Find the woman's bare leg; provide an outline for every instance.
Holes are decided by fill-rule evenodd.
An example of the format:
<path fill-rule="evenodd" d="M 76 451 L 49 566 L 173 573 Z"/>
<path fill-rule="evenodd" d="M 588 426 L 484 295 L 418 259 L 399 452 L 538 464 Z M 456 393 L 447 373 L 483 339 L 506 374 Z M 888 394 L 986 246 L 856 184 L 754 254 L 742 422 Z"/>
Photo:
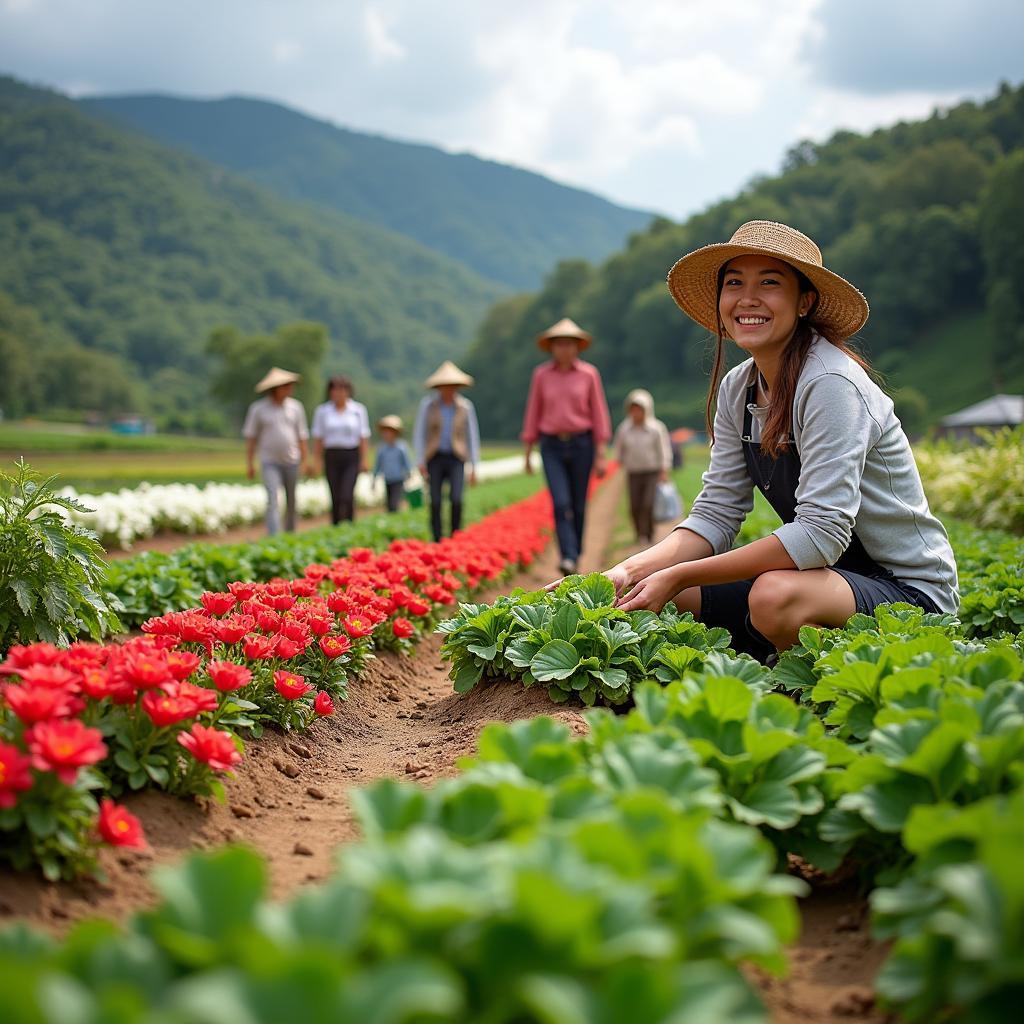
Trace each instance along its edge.
<path fill-rule="evenodd" d="M 807 570 L 775 570 L 764 573 L 755 580 L 748 601 L 751 624 L 781 651 L 797 643 L 799 630 L 804 624 L 833 628 L 843 626 L 856 610 L 854 593 L 843 576 L 828 569 Z"/>

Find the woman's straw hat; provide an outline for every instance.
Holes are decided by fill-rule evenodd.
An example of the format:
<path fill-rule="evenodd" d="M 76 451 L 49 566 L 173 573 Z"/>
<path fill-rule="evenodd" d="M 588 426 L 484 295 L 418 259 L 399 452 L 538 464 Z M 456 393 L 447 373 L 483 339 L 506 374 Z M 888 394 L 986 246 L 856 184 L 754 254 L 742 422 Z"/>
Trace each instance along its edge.
<path fill-rule="evenodd" d="M 460 370 L 452 361 L 446 360 L 441 365 L 433 374 L 426 379 L 425 386 L 429 388 L 435 388 L 448 385 L 463 387 L 471 387 L 474 383 L 474 378 Z"/>
<path fill-rule="evenodd" d="M 403 421 L 398 415 L 386 415 L 379 420 L 377 425 L 379 429 L 389 429 L 393 430 L 397 433 L 401 433 L 403 429 Z"/>
<path fill-rule="evenodd" d="M 273 367 L 255 387 L 255 392 L 260 393 L 276 388 L 283 385 L 298 382 L 302 377 L 298 374 L 284 370 L 278 367 Z"/>
<path fill-rule="evenodd" d="M 818 293 L 818 301 L 810 320 L 836 341 L 850 337 L 862 328 L 868 319 L 869 309 L 866 298 L 855 286 L 823 266 L 820 249 L 809 237 L 788 226 L 770 221 L 750 221 L 739 227 L 728 242 L 705 246 L 682 257 L 671 269 L 668 276 L 669 291 L 682 310 L 699 324 L 715 334 L 719 328 L 718 297 L 718 274 L 723 265 L 735 257 L 750 254 L 761 254 L 782 260 L 796 267 L 811 281 Z"/>
<path fill-rule="evenodd" d="M 577 341 L 581 350 L 588 348 L 592 342 L 592 336 L 581 328 L 571 318 L 563 318 L 536 337 L 538 346 L 546 350 L 550 350 L 552 341 L 557 338 L 569 338 Z"/>

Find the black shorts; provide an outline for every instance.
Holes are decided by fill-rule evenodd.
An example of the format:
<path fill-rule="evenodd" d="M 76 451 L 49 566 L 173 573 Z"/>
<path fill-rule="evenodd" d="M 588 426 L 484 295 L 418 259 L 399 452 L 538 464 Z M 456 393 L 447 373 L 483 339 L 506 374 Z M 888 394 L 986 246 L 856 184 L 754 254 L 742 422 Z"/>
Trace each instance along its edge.
<path fill-rule="evenodd" d="M 701 621 L 708 626 L 721 626 L 728 629 L 733 639 L 732 647 L 738 652 L 749 654 L 763 662 L 770 655 L 776 653 L 776 647 L 754 628 L 750 622 L 748 598 L 755 579 L 750 579 L 724 584 L 701 586 Z M 879 604 L 901 602 L 917 606 L 928 612 L 936 612 L 940 610 L 930 598 L 915 588 L 891 575 L 868 576 L 835 567 L 831 570 L 841 575 L 849 584 L 854 594 L 856 611 L 871 615 Z"/>

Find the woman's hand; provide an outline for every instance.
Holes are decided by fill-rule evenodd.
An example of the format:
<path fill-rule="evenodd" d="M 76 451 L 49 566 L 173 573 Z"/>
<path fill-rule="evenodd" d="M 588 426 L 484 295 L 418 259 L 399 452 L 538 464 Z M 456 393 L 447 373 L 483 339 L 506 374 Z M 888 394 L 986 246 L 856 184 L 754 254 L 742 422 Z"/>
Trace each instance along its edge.
<path fill-rule="evenodd" d="M 641 580 L 624 594 L 617 599 L 616 606 L 626 612 L 643 609 L 658 613 L 687 586 L 681 578 L 681 566 L 673 566 L 655 572 Z"/>
<path fill-rule="evenodd" d="M 617 565 L 603 572 L 603 575 L 610 579 L 615 587 L 616 600 L 625 592 L 629 589 L 630 583 L 628 572 L 621 565 Z M 544 590 L 549 591 L 553 590 L 559 586 L 565 578 L 564 576 L 545 585 Z"/>

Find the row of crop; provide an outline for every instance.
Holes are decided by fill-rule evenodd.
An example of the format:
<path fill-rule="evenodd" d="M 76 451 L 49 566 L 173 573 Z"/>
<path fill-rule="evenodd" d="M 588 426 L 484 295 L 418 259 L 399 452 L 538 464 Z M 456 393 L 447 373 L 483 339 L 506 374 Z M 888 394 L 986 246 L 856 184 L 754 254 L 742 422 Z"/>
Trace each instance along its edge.
<path fill-rule="evenodd" d="M 67 511 L 69 521 L 96 534 L 104 545 L 129 550 L 137 540 L 162 532 L 190 534 L 217 534 L 232 528 L 261 522 L 266 512 L 267 492 L 261 485 L 210 483 L 200 486 L 189 483 L 157 485 L 144 483 L 136 487 L 101 493 L 81 493 L 67 486 L 60 493 L 83 507 Z M 296 487 L 296 507 L 300 518 L 327 515 L 332 501 L 324 478 L 301 480 Z M 385 482 L 369 473 L 360 473 L 356 481 L 354 496 L 358 507 L 379 508 L 385 504 Z M 483 482 L 503 479 L 522 473 L 523 461 L 519 456 L 484 461 L 477 469 L 477 479 Z M 417 471 L 407 482 L 407 488 L 421 490 L 424 482 Z"/>
<path fill-rule="evenodd" d="M 1024 957 L 1019 859 L 1024 692 L 1020 641 L 963 641 L 953 621 L 907 609 L 885 610 L 842 631 L 807 631 L 786 672 L 810 672 L 793 697 L 770 692 L 779 675 L 721 647 L 718 635 L 670 609 L 660 616 L 618 613 L 634 634 L 660 641 L 649 681 L 638 686 L 631 712 L 588 711 L 589 733 L 578 740 L 550 719 L 487 726 L 475 757 L 430 789 L 385 779 L 360 794 L 355 802 L 365 841 L 344 851 L 337 876 L 280 908 L 265 905 L 259 859 L 236 850 L 194 860 L 162 878 L 163 904 L 135 918 L 126 930 L 82 926 L 62 945 L 19 931 L 2 939 L 14 1001 L 50 1021 L 70 1006 L 85 1020 L 118 997 L 125 1022 L 165 1019 L 274 1021 L 286 1006 L 295 1020 L 616 1022 L 620 1020 L 761 1023 L 766 1017 L 738 968 L 742 962 L 779 970 L 798 921 L 793 897 L 806 887 L 779 870 L 789 852 L 830 869 L 844 856 L 885 884 L 872 895 L 877 928 L 896 942 L 879 983 L 879 992 L 912 1021 L 1012 1019 Z M 560 587 L 550 626 L 574 638 L 612 611 L 608 582 L 593 576 Z M 877 673 L 869 712 L 851 711 L 864 669 Z M 74 1003 L 48 998 L 54 986 Z"/>
<path fill-rule="evenodd" d="M 429 536 L 429 522 L 422 510 L 409 510 L 395 514 L 362 517 L 355 522 L 266 538 L 258 541 L 216 545 L 204 542 L 185 545 L 169 553 L 147 552 L 110 562 L 106 574 L 105 590 L 120 604 L 119 617 L 125 625 L 133 629 L 150 617 L 197 604 L 203 591 L 224 591 L 231 581 L 258 581 L 299 576 L 309 563 L 332 561 L 354 547 L 382 548 L 396 539 L 420 539 Z M 468 524 L 535 493 L 539 485 L 536 478 L 522 476 L 482 483 L 466 494 L 465 519 Z"/>
<path fill-rule="evenodd" d="M 373 648 L 406 648 L 455 599 L 533 559 L 545 544 L 551 509 L 545 495 L 537 495 L 497 513 L 438 544 L 412 540 L 395 541 L 384 553 L 359 548 L 328 564 L 310 563 L 298 579 L 231 583 L 224 591 L 203 593 L 200 607 L 154 617 L 143 624 L 144 635 L 119 644 L 76 643 L 63 650 L 48 644 L 12 647 L 1 669 L 6 676 L 0 709 L 0 856 L 21 868 L 38 863 L 48 877 L 74 874 L 93 866 L 98 825 L 105 841 L 138 837 L 137 823 L 113 804 L 100 801 L 150 785 L 180 794 L 219 794 L 218 776 L 240 759 L 243 735 L 258 735 L 267 721 L 286 729 L 302 729 L 344 697 L 347 677 L 360 670 Z"/>
<path fill-rule="evenodd" d="M 981 432 L 980 443 L 955 445 L 948 442 L 917 446 L 915 455 L 929 500 L 934 510 L 943 517 L 964 519 L 982 527 L 998 529 L 1020 534 L 1024 533 L 1024 460 L 1020 457 L 1024 448 L 1024 426 Z"/>

